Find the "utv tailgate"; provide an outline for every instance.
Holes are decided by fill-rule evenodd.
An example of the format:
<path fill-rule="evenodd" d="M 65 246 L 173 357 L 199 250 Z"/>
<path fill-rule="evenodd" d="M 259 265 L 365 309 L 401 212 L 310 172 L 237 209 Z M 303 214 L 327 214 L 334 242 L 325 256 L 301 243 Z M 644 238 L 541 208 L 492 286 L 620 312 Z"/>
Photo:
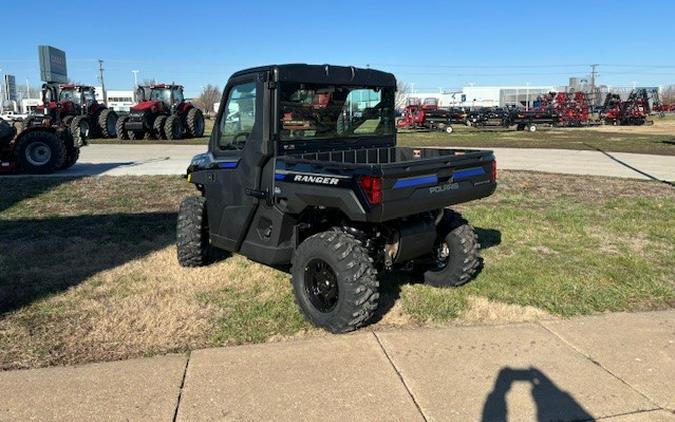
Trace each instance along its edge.
<path fill-rule="evenodd" d="M 389 147 L 354 150 L 336 151 L 281 156 L 277 159 L 276 180 L 280 182 L 297 182 L 291 190 L 293 198 L 289 198 L 291 208 L 297 208 L 301 202 L 309 206 L 333 206 L 339 208 L 355 221 L 380 222 L 432 210 L 489 196 L 496 188 L 496 172 L 495 159 L 492 151 L 431 148 Z M 380 189 L 380 195 L 369 195 L 370 183 L 369 178 L 376 178 Z"/>

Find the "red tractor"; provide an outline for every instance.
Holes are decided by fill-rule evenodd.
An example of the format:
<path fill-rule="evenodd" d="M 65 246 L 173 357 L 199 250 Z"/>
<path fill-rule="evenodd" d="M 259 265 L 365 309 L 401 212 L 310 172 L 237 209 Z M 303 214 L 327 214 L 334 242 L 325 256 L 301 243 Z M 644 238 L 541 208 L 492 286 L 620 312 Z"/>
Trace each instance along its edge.
<path fill-rule="evenodd" d="M 175 140 L 187 137 L 203 137 L 205 126 L 203 112 L 184 99 L 182 86 L 171 84 L 158 84 L 149 86 L 139 87 L 136 92 L 140 102 L 131 108 L 129 115 L 118 119 L 117 124 L 117 134 L 120 139 L 162 139 Z"/>
<path fill-rule="evenodd" d="M 114 138 L 116 134 L 116 125 L 118 117 L 115 111 L 98 102 L 95 96 L 95 89 L 90 86 L 69 84 L 61 85 L 47 83 L 42 86 L 42 97 L 43 105 L 37 107 L 35 115 L 29 117 L 25 123 L 25 127 L 44 126 L 44 118 L 50 119 L 49 125 L 60 125 L 69 128 L 77 142 L 81 143 L 85 141 L 87 137 L 97 137 Z"/>
<path fill-rule="evenodd" d="M 74 139 L 69 128 L 62 125 L 52 124 L 51 119 L 46 116 L 29 127 L 26 127 L 17 134 L 17 129 L 4 120 L 0 119 L 0 173 L 12 173 L 18 171 L 31 174 L 46 174 L 58 170 L 69 168 L 78 160 L 81 147 L 87 144 L 83 141 L 79 142 Z"/>

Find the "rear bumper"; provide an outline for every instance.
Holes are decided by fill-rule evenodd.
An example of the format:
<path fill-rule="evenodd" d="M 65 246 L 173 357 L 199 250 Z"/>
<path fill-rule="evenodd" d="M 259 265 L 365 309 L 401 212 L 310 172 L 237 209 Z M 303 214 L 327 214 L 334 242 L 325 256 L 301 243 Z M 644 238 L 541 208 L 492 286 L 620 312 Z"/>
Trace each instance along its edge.
<path fill-rule="evenodd" d="M 415 191 L 412 195 L 405 199 L 388 201 L 385 194 L 383 205 L 377 207 L 371 210 L 368 214 L 368 220 L 372 222 L 384 222 L 395 219 L 421 213 L 443 208 L 453 205 L 480 199 L 490 196 L 496 191 L 497 182 L 487 182 L 475 185 L 470 181 L 463 181 L 461 182 L 451 183 L 442 186 L 447 190 L 440 191 L 437 189 L 432 193 L 429 188 L 422 188 Z"/>

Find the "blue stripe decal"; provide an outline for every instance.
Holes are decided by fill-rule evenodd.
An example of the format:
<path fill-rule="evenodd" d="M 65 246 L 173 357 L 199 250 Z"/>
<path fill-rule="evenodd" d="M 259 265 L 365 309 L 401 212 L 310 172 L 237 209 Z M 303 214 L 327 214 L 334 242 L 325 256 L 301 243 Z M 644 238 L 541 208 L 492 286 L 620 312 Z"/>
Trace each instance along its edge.
<path fill-rule="evenodd" d="M 396 182 L 393 187 L 394 189 L 398 189 L 410 187 L 427 184 L 438 184 L 438 178 L 435 174 L 431 176 L 415 177 L 411 178 L 399 179 Z"/>
<path fill-rule="evenodd" d="M 238 161 L 224 161 L 222 162 L 218 162 L 218 167 L 221 168 L 236 168 L 238 165 Z"/>
<path fill-rule="evenodd" d="M 275 180 L 279 181 L 283 181 L 284 180 L 286 175 L 281 173 L 275 173 Z"/>
<path fill-rule="evenodd" d="M 454 171 L 453 174 L 453 180 L 457 180 L 485 174 L 485 171 L 483 167 L 476 167 L 478 168 L 473 168 L 469 169 Z"/>

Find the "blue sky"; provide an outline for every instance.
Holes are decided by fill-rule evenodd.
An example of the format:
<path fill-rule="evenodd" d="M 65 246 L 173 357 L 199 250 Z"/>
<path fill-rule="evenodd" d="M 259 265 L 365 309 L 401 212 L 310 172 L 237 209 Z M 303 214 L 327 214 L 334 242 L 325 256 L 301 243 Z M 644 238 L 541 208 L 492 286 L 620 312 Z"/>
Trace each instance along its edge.
<path fill-rule="evenodd" d="M 241 68 L 263 64 L 289 62 L 325 63 L 365 66 L 391 71 L 400 79 L 415 84 L 415 90 L 459 87 L 473 83 L 479 85 L 524 84 L 563 85 L 569 76 L 587 76 L 591 63 L 599 63 L 599 83 L 627 86 L 675 83 L 675 1 L 632 2 L 600 1 L 531 2 L 517 1 L 390 1 L 386 2 L 352 1 L 221 1 L 98 1 L 72 0 L 65 2 L 23 0 L 3 3 L 3 46 L 0 50 L 1 72 L 14 74 L 22 86 L 27 76 L 33 85 L 39 85 L 37 45 L 48 44 L 66 51 L 70 78 L 83 83 L 97 84 L 97 58 L 104 59 L 106 84 L 109 89 L 130 89 L 133 84 L 132 70 L 140 70 L 139 79 L 156 78 L 161 81 L 183 83 L 189 96 L 195 95 L 208 82 L 222 87 L 231 73 Z M 38 26 L 47 19 L 62 24 L 56 29 Z"/>

